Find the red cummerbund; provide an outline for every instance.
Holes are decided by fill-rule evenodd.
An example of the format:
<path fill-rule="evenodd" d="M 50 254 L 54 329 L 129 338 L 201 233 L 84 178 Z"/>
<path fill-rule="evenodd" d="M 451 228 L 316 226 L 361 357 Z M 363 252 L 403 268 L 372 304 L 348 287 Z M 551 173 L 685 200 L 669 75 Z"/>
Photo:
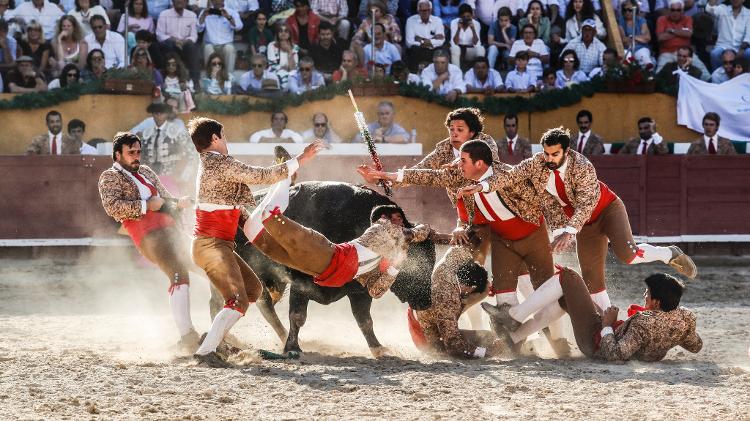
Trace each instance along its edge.
<path fill-rule="evenodd" d="M 328 266 L 320 276 L 314 278 L 314 282 L 320 286 L 329 287 L 340 287 L 351 281 L 356 276 L 359 264 L 357 251 L 354 245 L 350 243 L 343 243 L 341 244 L 335 244 L 335 249 L 334 254 Z"/>
<path fill-rule="evenodd" d="M 234 209 L 207 211 L 196 209 L 196 221 L 194 231 L 194 237 L 213 237 L 228 241 L 234 241 L 239 222 L 240 214 L 240 209 Z"/>
<path fill-rule="evenodd" d="M 142 239 L 150 232 L 170 226 L 174 224 L 174 220 L 170 215 L 160 212 L 148 211 L 138 220 L 124 220 L 122 223 L 136 246 L 140 246 Z"/>

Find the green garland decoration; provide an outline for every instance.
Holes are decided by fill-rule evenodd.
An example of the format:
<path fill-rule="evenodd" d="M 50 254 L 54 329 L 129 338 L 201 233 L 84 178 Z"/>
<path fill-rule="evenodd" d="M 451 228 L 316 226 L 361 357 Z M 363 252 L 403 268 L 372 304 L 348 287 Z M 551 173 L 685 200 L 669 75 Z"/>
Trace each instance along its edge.
<path fill-rule="evenodd" d="M 74 101 L 78 99 L 83 95 L 96 94 L 102 91 L 101 83 L 97 82 L 92 82 L 84 84 L 75 84 L 67 86 L 63 88 L 42 92 L 38 92 L 26 93 L 17 95 L 10 99 L 0 100 L 0 110 L 27 110 L 43 108 L 54 106 L 63 102 Z"/>

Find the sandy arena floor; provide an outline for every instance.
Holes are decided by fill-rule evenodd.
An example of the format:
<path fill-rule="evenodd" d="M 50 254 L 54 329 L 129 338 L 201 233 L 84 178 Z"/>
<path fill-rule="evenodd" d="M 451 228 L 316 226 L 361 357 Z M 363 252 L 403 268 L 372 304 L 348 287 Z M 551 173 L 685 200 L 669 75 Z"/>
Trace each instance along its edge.
<path fill-rule="evenodd" d="M 701 278 L 690 284 L 683 303 L 698 313 L 698 327 L 705 346 L 697 356 L 680 349 L 672 350 L 664 362 L 615 364 L 580 359 L 564 360 L 533 358 L 465 362 L 431 359 L 420 355 L 411 343 L 406 326 L 405 307 L 391 294 L 373 304 L 374 327 L 381 341 L 400 357 L 383 361 L 373 360 L 344 300 L 328 307 L 312 304 L 308 322 L 302 332 L 302 346 L 308 352 L 298 361 L 269 362 L 259 360 L 248 350 L 238 369 L 196 368 L 191 358 L 168 351 L 178 338 L 169 314 L 165 280 L 156 270 L 133 265 L 104 256 L 92 256 L 77 263 L 46 258 L 34 260 L 0 259 L 0 419 L 310 419 L 314 418 L 435 419 L 691 419 L 750 420 L 750 269 L 745 261 L 722 259 L 721 264 L 700 262 Z M 643 277 L 661 266 L 627 267 L 611 265 L 610 295 L 620 308 L 642 300 Z M 232 331 L 252 348 L 280 349 L 281 344 L 255 308 Z M 197 278 L 192 287 L 193 320 L 201 332 L 209 326 L 206 284 Z M 287 307 L 285 299 L 278 309 L 285 324 Z M 545 341 L 539 338 L 534 345 L 545 356 Z"/>

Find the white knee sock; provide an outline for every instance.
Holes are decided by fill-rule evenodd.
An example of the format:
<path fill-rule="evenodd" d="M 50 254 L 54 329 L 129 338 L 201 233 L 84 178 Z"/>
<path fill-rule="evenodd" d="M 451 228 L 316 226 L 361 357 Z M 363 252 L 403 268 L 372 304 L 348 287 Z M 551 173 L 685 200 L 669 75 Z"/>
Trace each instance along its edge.
<path fill-rule="evenodd" d="M 516 291 L 512 291 L 514 292 L 509 292 L 499 293 L 495 295 L 496 299 L 497 305 L 508 304 L 514 306 L 518 304 L 518 299 Z"/>
<path fill-rule="evenodd" d="M 281 212 L 285 211 L 289 204 L 289 191 L 291 179 L 287 178 L 269 187 L 268 191 L 263 199 L 253 211 L 243 227 L 243 231 L 250 242 L 254 242 L 259 235 L 263 230 L 263 221 L 269 216 L 269 212 L 275 208 L 278 207 Z"/>
<path fill-rule="evenodd" d="M 189 284 L 182 284 L 174 286 L 170 294 L 169 301 L 172 314 L 180 335 L 183 336 L 194 330 L 190 313 L 189 288 Z"/>
<path fill-rule="evenodd" d="M 668 264 L 672 257 L 672 251 L 667 247 L 659 246 L 655 246 L 644 243 L 636 246 L 643 252 L 637 254 L 628 264 L 637 264 L 658 261 Z"/>
<path fill-rule="evenodd" d="M 550 325 L 550 323 L 557 322 L 565 313 L 557 301 L 555 301 L 535 313 L 532 318 L 524 323 L 515 331 L 509 333 L 514 343 L 518 343 L 524 340 L 529 336 L 537 332 Z"/>
<path fill-rule="evenodd" d="M 546 281 L 526 299 L 521 303 L 511 308 L 510 313 L 511 317 L 517 321 L 522 322 L 529 316 L 562 297 L 563 293 L 559 278 L 559 274 L 556 274 Z"/>
<path fill-rule="evenodd" d="M 611 306 L 611 303 L 606 289 L 591 295 L 592 300 L 602 311 L 605 310 Z"/>
<path fill-rule="evenodd" d="M 529 274 L 523 274 L 518 277 L 517 286 L 517 290 L 521 295 L 525 299 L 531 295 L 534 291 L 533 286 L 531 283 L 530 276 Z"/>
<path fill-rule="evenodd" d="M 218 345 L 232 326 L 244 315 L 235 309 L 223 308 L 215 317 L 207 335 L 199 348 L 195 353 L 199 355 L 205 355 L 215 351 Z"/>

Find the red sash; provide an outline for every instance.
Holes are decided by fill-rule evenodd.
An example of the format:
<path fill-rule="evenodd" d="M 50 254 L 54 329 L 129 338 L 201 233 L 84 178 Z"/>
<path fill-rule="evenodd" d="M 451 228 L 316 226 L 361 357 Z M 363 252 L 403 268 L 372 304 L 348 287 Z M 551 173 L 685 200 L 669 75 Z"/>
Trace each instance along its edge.
<path fill-rule="evenodd" d="M 353 244 L 349 243 L 343 243 L 341 244 L 335 244 L 335 249 L 334 254 L 328 266 L 320 276 L 314 278 L 314 282 L 320 286 L 329 287 L 340 287 L 353 280 L 357 272 L 359 263 L 357 250 Z"/>
<path fill-rule="evenodd" d="M 589 219 L 586 223 L 586 226 L 595 222 L 603 211 L 605 209 L 617 198 L 616 194 L 610 190 L 606 184 L 601 181 L 598 181 L 601 193 L 600 198 Z M 568 218 L 572 217 L 574 213 L 574 208 L 567 199 L 567 197 L 560 197 L 567 205 L 563 207 L 564 212 Z"/>
<path fill-rule="evenodd" d="M 473 224 L 480 225 L 489 224 L 492 231 L 496 233 L 505 240 L 514 241 L 520 240 L 527 237 L 537 230 L 541 224 L 542 219 L 540 219 L 539 225 L 532 224 L 517 216 L 509 220 L 503 221 L 495 215 L 493 215 L 494 221 L 490 221 L 485 218 L 481 211 L 475 209 Z M 463 198 L 459 198 L 457 202 L 457 211 L 459 219 L 463 222 L 468 222 L 468 214 L 466 210 Z M 484 202 L 486 208 L 491 212 L 491 208 L 488 202 Z"/>
<path fill-rule="evenodd" d="M 196 209 L 196 221 L 193 233 L 195 237 L 213 237 L 228 241 L 234 241 L 239 222 L 240 213 L 239 209 L 207 211 Z"/>
<path fill-rule="evenodd" d="M 150 232 L 170 226 L 174 224 L 174 219 L 166 213 L 150 211 L 150 210 L 138 220 L 125 220 L 121 222 L 136 246 L 140 246 L 143 238 Z"/>
<path fill-rule="evenodd" d="M 423 350 L 429 347 L 429 344 L 423 330 L 416 317 L 413 310 L 409 307 L 407 311 L 408 329 L 414 344 L 419 350 Z"/>
<path fill-rule="evenodd" d="M 640 312 L 648 310 L 646 308 L 636 304 L 632 304 L 628 307 L 627 312 L 628 318 L 629 318 Z M 601 341 L 601 331 L 594 332 L 594 347 L 595 351 L 599 350 Z M 616 320 L 612 326 L 613 331 L 617 329 L 621 325 L 625 322 L 622 320 Z"/>

